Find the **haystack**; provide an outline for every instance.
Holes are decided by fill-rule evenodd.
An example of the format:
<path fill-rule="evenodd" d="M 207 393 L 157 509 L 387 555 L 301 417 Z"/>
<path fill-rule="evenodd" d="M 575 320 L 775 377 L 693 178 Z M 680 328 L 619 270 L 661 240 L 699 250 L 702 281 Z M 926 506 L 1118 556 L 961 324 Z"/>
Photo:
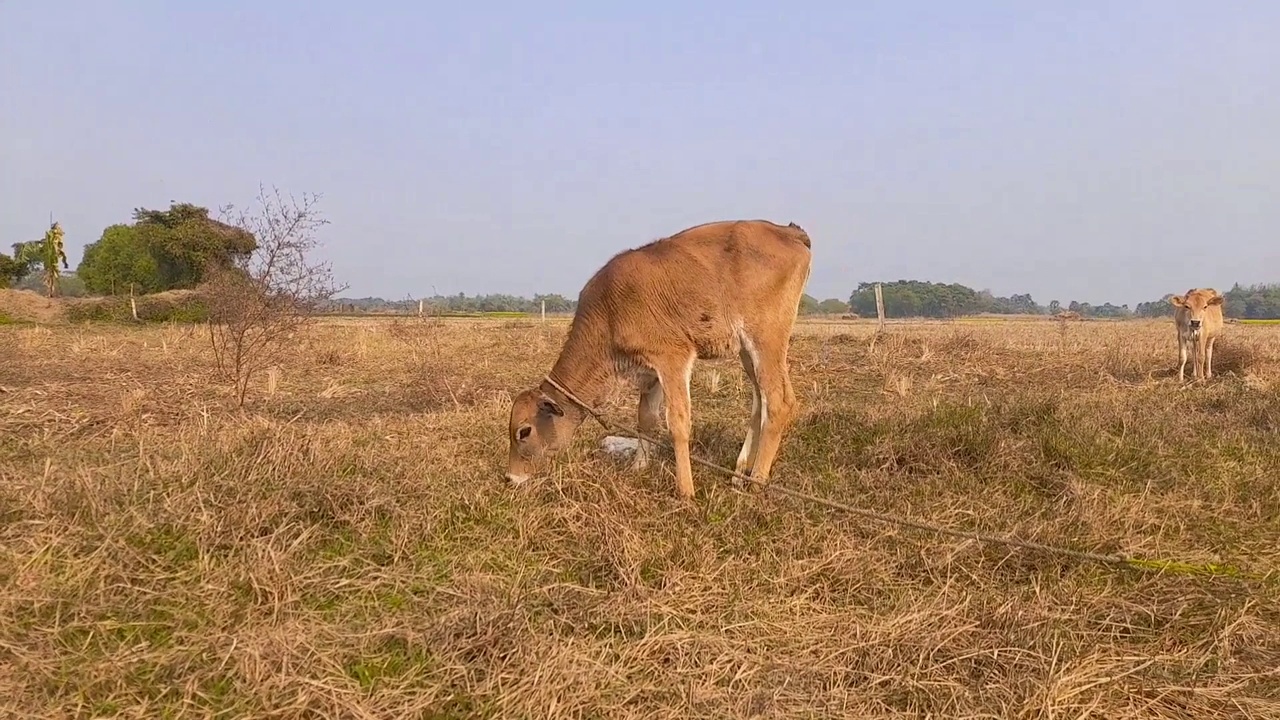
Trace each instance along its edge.
<path fill-rule="evenodd" d="M 58 299 L 49 298 L 28 290 L 0 289 L 0 315 L 14 321 L 39 323 L 44 324 L 64 321 L 65 304 Z"/>

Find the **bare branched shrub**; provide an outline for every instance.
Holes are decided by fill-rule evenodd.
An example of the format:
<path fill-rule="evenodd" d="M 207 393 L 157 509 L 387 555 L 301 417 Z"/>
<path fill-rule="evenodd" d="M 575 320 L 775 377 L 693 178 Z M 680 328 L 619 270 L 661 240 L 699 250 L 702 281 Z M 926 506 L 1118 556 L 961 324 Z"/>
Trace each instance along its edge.
<path fill-rule="evenodd" d="M 229 204 L 220 210 L 222 221 L 253 234 L 258 247 L 247 255 L 236 257 L 230 266 L 213 266 L 207 273 L 204 289 L 209 311 L 208 331 L 219 376 L 233 386 L 238 406 L 243 406 L 251 379 L 261 370 L 277 361 L 288 340 L 313 319 L 313 312 L 347 286 L 335 284 L 329 264 L 313 260 L 311 254 L 319 245 L 315 232 L 328 223 L 316 208 L 320 196 L 304 194 L 300 201 L 275 189 L 260 189 L 253 208 L 239 209 Z"/>

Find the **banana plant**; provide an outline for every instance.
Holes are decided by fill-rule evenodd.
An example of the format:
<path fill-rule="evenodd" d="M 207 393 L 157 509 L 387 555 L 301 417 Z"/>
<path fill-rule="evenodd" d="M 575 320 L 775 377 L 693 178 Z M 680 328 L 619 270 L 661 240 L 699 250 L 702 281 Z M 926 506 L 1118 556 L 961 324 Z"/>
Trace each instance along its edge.
<path fill-rule="evenodd" d="M 59 223 L 54 221 L 41 240 L 15 245 L 15 262 L 31 267 L 40 266 L 42 270 L 42 279 L 48 295 L 52 297 L 58 295 L 60 275 L 59 262 L 63 269 L 70 269 L 64 248 L 64 232 Z"/>

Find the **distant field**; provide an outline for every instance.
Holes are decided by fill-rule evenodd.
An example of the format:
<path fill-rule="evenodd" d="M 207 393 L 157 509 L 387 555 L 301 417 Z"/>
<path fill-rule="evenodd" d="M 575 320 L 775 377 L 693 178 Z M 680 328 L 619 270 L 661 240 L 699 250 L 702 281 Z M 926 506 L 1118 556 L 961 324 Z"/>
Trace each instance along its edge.
<path fill-rule="evenodd" d="M 502 484 L 509 397 L 545 374 L 561 344 L 569 318 L 328 318 L 295 339 L 277 375 L 256 381 L 246 413 L 231 410 L 227 390 L 213 383 L 203 331 L 196 326 L 6 325 L 0 336 L 0 717 L 29 717 L 716 717 L 1280 718 L 1280 585 L 1228 576 L 1144 573 L 885 526 L 774 495 L 740 493 L 695 465 L 696 502 L 676 501 L 669 460 L 637 477 L 597 451 L 604 432 L 589 422 L 550 476 L 518 490 Z M 800 322 L 790 362 L 803 414 L 782 447 L 775 482 L 841 502 L 954 528 L 1011 534 L 1057 545 L 1275 572 L 1280 562 L 1280 328 L 1254 322 L 1229 326 L 1215 356 L 1218 378 L 1202 386 L 1178 386 L 1171 322 L 890 322 L 879 336 L 873 320 Z M 743 437 L 749 398 L 737 363 L 701 364 L 694 377 L 694 453 L 731 465 Z M 635 398 L 619 388 L 602 405 L 612 419 L 632 423 Z"/>
<path fill-rule="evenodd" d="M 430 312 L 429 317 L 446 318 L 463 318 L 486 319 L 537 317 L 541 315 L 515 311 L 490 311 L 486 312 Z M 324 313 L 324 317 L 353 317 L 358 318 L 362 317 L 371 319 L 397 317 L 406 318 L 417 317 L 416 315 L 403 313 L 359 312 L 335 312 Z"/>

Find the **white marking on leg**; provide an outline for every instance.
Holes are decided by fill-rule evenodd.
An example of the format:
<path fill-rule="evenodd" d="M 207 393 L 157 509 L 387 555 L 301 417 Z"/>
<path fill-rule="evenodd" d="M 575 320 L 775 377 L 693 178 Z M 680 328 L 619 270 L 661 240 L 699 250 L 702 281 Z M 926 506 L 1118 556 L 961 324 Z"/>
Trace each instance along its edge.
<path fill-rule="evenodd" d="M 1179 340 L 1179 382 L 1185 382 L 1185 366 L 1188 358 L 1187 343 L 1184 337 L 1180 333 Z"/>
<path fill-rule="evenodd" d="M 691 414 L 691 383 L 694 366 L 697 356 L 696 351 L 690 355 L 683 373 L 684 391 L 687 403 L 689 405 Z"/>
<path fill-rule="evenodd" d="M 768 403 L 767 398 L 760 387 L 760 372 L 761 364 L 759 352 L 751 338 L 743 330 L 742 337 L 743 343 L 752 362 L 754 374 L 757 382 L 757 392 L 760 404 L 760 428 L 762 431 L 768 419 Z"/>
<path fill-rule="evenodd" d="M 752 401 L 751 420 L 748 427 L 744 443 L 736 462 L 739 468 L 746 462 L 755 441 L 755 417 L 760 408 L 760 394 L 753 382 L 752 391 Z"/>
<path fill-rule="evenodd" d="M 738 466 L 742 466 L 754 452 L 768 415 L 767 399 L 764 395 L 760 385 L 760 358 L 758 350 L 747 332 L 743 323 L 739 320 L 734 325 L 736 336 L 751 365 L 753 393 L 752 400 L 752 416 L 742 448 L 737 461 Z M 759 423 L 754 422 L 757 411 L 759 415 Z M 744 468 L 748 473 L 751 468 Z"/>

